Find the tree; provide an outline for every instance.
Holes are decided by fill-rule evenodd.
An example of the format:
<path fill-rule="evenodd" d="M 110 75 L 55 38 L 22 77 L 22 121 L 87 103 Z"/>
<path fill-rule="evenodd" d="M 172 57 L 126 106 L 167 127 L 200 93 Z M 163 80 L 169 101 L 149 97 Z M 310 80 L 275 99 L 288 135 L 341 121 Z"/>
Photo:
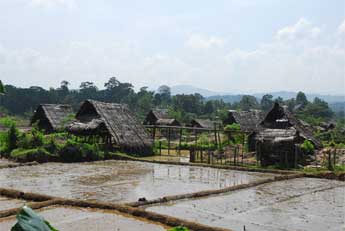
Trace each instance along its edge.
<path fill-rule="evenodd" d="M 333 112 L 329 107 L 328 103 L 317 97 L 316 97 L 313 102 L 313 103 L 308 104 L 304 109 L 302 113 L 306 116 L 310 116 L 317 117 L 327 120 L 331 118 L 332 117 L 334 113 Z"/>
<path fill-rule="evenodd" d="M 103 85 L 106 87 L 105 93 L 105 97 L 104 99 L 105 101 L 114 102 L 125 103 L 129 101 L 132 97 L 134 93 L 133 86 L 132 84 L 128 83 L 123 83 L 116 79 L 116 77 L 111 77 L 108 82 Z"/>
<path fill-rule="evenodd" d="M 161 105 L 163 106 L 167 106 L 171 101 L 171 92 L 170 87 L 166 85 L 161 85 L 157 90 L 157 94 L 155 96 L 156 101 Z"/>
<path fill-rule="evenodd" d="M 266 111 L 272 108 L 273 104 L 274 104 L 273 97 L 272 95 L 268 94 L 267 94 L 263 96 L 260 103 L 261 107 L 264 111 Z"/>
<path fill-rule="evenodd" d="M 246 95 L 242 96 L 242 97 L 239 103 L 239 105 L 240 109 L 244 111 L 249 111 L 250 109 L 254 109 L 258 107 L 258 103 L 255 97 L 250 95 Z"/>
<path fill-rule="evenodd" d="M 1 80 L 0 81 L 0 95 L 5 93 L 5 88 Z"/>
<path fill-rule="evenodd" d="M 302 92 L 301 91 L 299 92 L 298 93 L 296 97 L 296 105 L 301 105 L 303 107 L 308 104 L 308 101 L 306 95 Z"/>

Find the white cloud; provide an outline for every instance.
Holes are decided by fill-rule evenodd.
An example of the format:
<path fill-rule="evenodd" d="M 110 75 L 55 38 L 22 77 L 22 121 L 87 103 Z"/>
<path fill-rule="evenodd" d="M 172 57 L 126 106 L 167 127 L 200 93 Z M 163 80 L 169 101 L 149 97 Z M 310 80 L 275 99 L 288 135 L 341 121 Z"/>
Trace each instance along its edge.
<path fill-rule="evenodd" d="M 339 26 L 337 32 L 339 35 L 345 35 L 345 18 L 344 20 Z"/>
<path fill-rule="evenodd" d="M 331 93 L 344 93 L 345 61 L 345 46 L 341 47 L 336 45 L 337 36 L 342 30 L 343 26 L 339 26 L 338 30 L 332 35 L 316 32 L 318 27 L 304 19 L 298 21 L 295 25 L 284 28 L 278 31 L 275 37 L 283 36 L 278 39 L 274 39 L 253 49 L 231 49 L 222 37 L 195 35 L 186 37 L 186 42 L 172 52 L 154 52 L 148 53 L 139 43 L 123 40 L 113 41 L 112 43 L 100 41 L 96 42 L 80 41 L 65 44 L 48 51 L 42 50 L 25 49 L 11 50 L 0 45 L 0 74 L 5 82 L 12 84 L 19 85 L 26 83 L 34 85 L 57 86 L 61 80 L 68 79 L 75 88 L 83 81 L 93 81 L 100 87 L 112 76 L 116 76 L 122 81 L 132 82 L 136 87 L 147 86 L 156 87 L 161 84 L 191 84 L 220 91 L 237 92 L 261 92 L 283 90 Z M 316 33 L 321 39 L 313 39 Z M 329 42 L 322 44 L 323 39 Z M 299 41 L 305 41 L 301 45 Z M 23 77 L 29 80 L 23 81 Z"/>
<path fill-rule="evenodd" d="M 216 48 L 220 48 L 224 47 L 225 43 L 225 40 L 222 38 L 214 36 L 207 36 L 195 35 L 191 35 L 188 39 L 185 44 L 186 47 L 194 49 L 203 49 Z"/>
<path fill-rule="evenodd" d="M 315 26 L 310 22 L 304 18 L 300 18 L 296 24 L 282 28 L 277 32 L 276 37 L 277 39 L 286 40 L 292 40 L 311 39 L 316 38 L 320 35 L 321 31 L 321 29 L 320 28 Z"/>

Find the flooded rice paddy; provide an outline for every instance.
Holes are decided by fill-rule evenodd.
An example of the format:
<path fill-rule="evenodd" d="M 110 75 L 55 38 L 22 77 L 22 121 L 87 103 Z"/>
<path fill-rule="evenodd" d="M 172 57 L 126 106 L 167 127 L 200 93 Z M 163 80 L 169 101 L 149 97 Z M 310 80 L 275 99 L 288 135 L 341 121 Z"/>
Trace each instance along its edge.
<path fill-rule="evenodd" d="M 107 202 L 116 202 L 120 203 L 137 201 L 140 198 L 152 199 L 165 196 L 194 192 L 212 189 L 218 189 L 230 186 L 247 183 L 266 178 L 273 177 L 273 174 L 253 173 L 211 168 L 158 164 L 128 161 L 105 161 L 101 162 L 65 164 L 61 163 L 50 163 L 34 166 L 26 166 L 15 168 L 0 169 L 0 187 L 7 188 L 11 188 L 28 192 L 32 192 L 68 198 L 95 200 Z"/>
<path fill-rule="evenodd" d="M 22 207 L 26 202 L 27 201 L 15 199 L 9 198 L 4 197 L 0 196 L 0 211 Z"/>
<path fill-rule="evenodd" d="M 129 216 L 125 216 L 121 214 L 99 210 L 82 209 L 78 208 L 60 207 L 49 207 L 42 210 L 40 210 L 39 214 L 49 221 L 53 226 L 59 230 L 67 231 L 86 230 L 104 230 L 127 231 L 131 230 L 136 231 L 142 230 L 157 231 L 165 231 L 167 228 L 157 224 L 149 223 L 148 221 L 135 219 Z M 0 219 L 0 230 L 9 230 L 13 227 L 16 222 L 15 217 L 11 216 L 13 217 Z"/>
<path fill-rule="evenodd" d="M 228 228 L 235 230 L 260 231 L 284 231 L 291 230 L 300 231 L 304 230 L 321 231 L 336 231 L 345 230 L 345 182 L 317 179 L 301 178 L 287 181 L 276 182 L 262 185 L 253 188 L 236 191 L 216 196 L 199 199 L 172 202 L 168 204 L 160 205 L 147 208 L 147 210 L 186 219 L 208 225 L 212 226 Z"/>

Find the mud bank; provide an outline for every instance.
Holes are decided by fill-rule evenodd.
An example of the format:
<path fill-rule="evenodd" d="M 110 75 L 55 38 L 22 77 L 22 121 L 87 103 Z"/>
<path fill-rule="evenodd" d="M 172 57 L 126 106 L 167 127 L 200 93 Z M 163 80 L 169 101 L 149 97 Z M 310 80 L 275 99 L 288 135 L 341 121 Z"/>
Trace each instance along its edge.
<path fill-rule="evenodd" d="M 320 231 L 328 230 L 333 231 L 344 229 L 345 192 L 345 184 L 344 182 L 321 179 L 302 178 L 277 182 L 262 185 L 248 189 L 245 189 L 207 198 L 180 201 L 146 208 L 146 210 L 181 218 L 211 226 L 229 228 L 235 230 L 245 230 L 267 231 L 305 230 Z"/>
<path fill-rule="evenodd" d="M 60 230 L 68 231 L 83 230 L 140 230 L 165 231 L 167 227 L 160 225 L 152 223 L 142 220 L 135 219 L 131 217 L 127 217 L 119 214 L 113 211 L 107 211 L 95 210 L 82 208 L 62 207 L 58 207 L 54 206 L 52 207 L 45 208 L 39 211 L 39 214 L 47 220 L 55 227 Z M 0 219 L 0 230 L 9 230 L 16 222 L 15 216 L 14 217 L 6 218 Z"/>
<path fill-rule="evenodd" d="M 111 202 L 132 202 L 144 197 L 148 200 L 165 196 L 190 193 L 206 190 L 220 189 L 228 187 L 252 182 L 273 177 L 273 174 L 265 173 L 246 172 L 229 170 L 191 166 L 187 166 L 167 165 L 129 161 L 104 161 L 102 162 L 84 163 L 72 164 L 50 163 L 34 166 L 25 166 L 18 168 L 12 168 L 0 169 L 0 187 L 16 189 L 28 192 L 35 192 L 54 196 L 74 199 L 93 200 Z"/>

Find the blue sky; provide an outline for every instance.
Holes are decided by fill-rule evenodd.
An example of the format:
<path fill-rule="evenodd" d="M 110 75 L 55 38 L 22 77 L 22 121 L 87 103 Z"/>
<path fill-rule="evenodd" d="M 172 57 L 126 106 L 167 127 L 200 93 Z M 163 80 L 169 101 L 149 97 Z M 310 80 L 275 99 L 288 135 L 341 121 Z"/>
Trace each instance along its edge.
<path fill-rule="evenodd" d="M 138 0 L 119 1 L 103 0 L 0 0 L 0 77 L 4 82 L 24 87 L 34 85 L 57 87 L 62 80 L 69 80 L 72 87 L 78 87 L 81 81 L 94 81 L 100 88 L 110 76 L 116 76 L 122 81 L 132 82 L 136 87 L 147 86 L 154 88 L 162 84 L 174 85 L 189 84 L 217 91 L 233 93 L 247 93 L 283 90 L 338 94 L 343 94 L 345 86 L 345 0 L 326 0 L 259 0 L 178 1 Z"/>

